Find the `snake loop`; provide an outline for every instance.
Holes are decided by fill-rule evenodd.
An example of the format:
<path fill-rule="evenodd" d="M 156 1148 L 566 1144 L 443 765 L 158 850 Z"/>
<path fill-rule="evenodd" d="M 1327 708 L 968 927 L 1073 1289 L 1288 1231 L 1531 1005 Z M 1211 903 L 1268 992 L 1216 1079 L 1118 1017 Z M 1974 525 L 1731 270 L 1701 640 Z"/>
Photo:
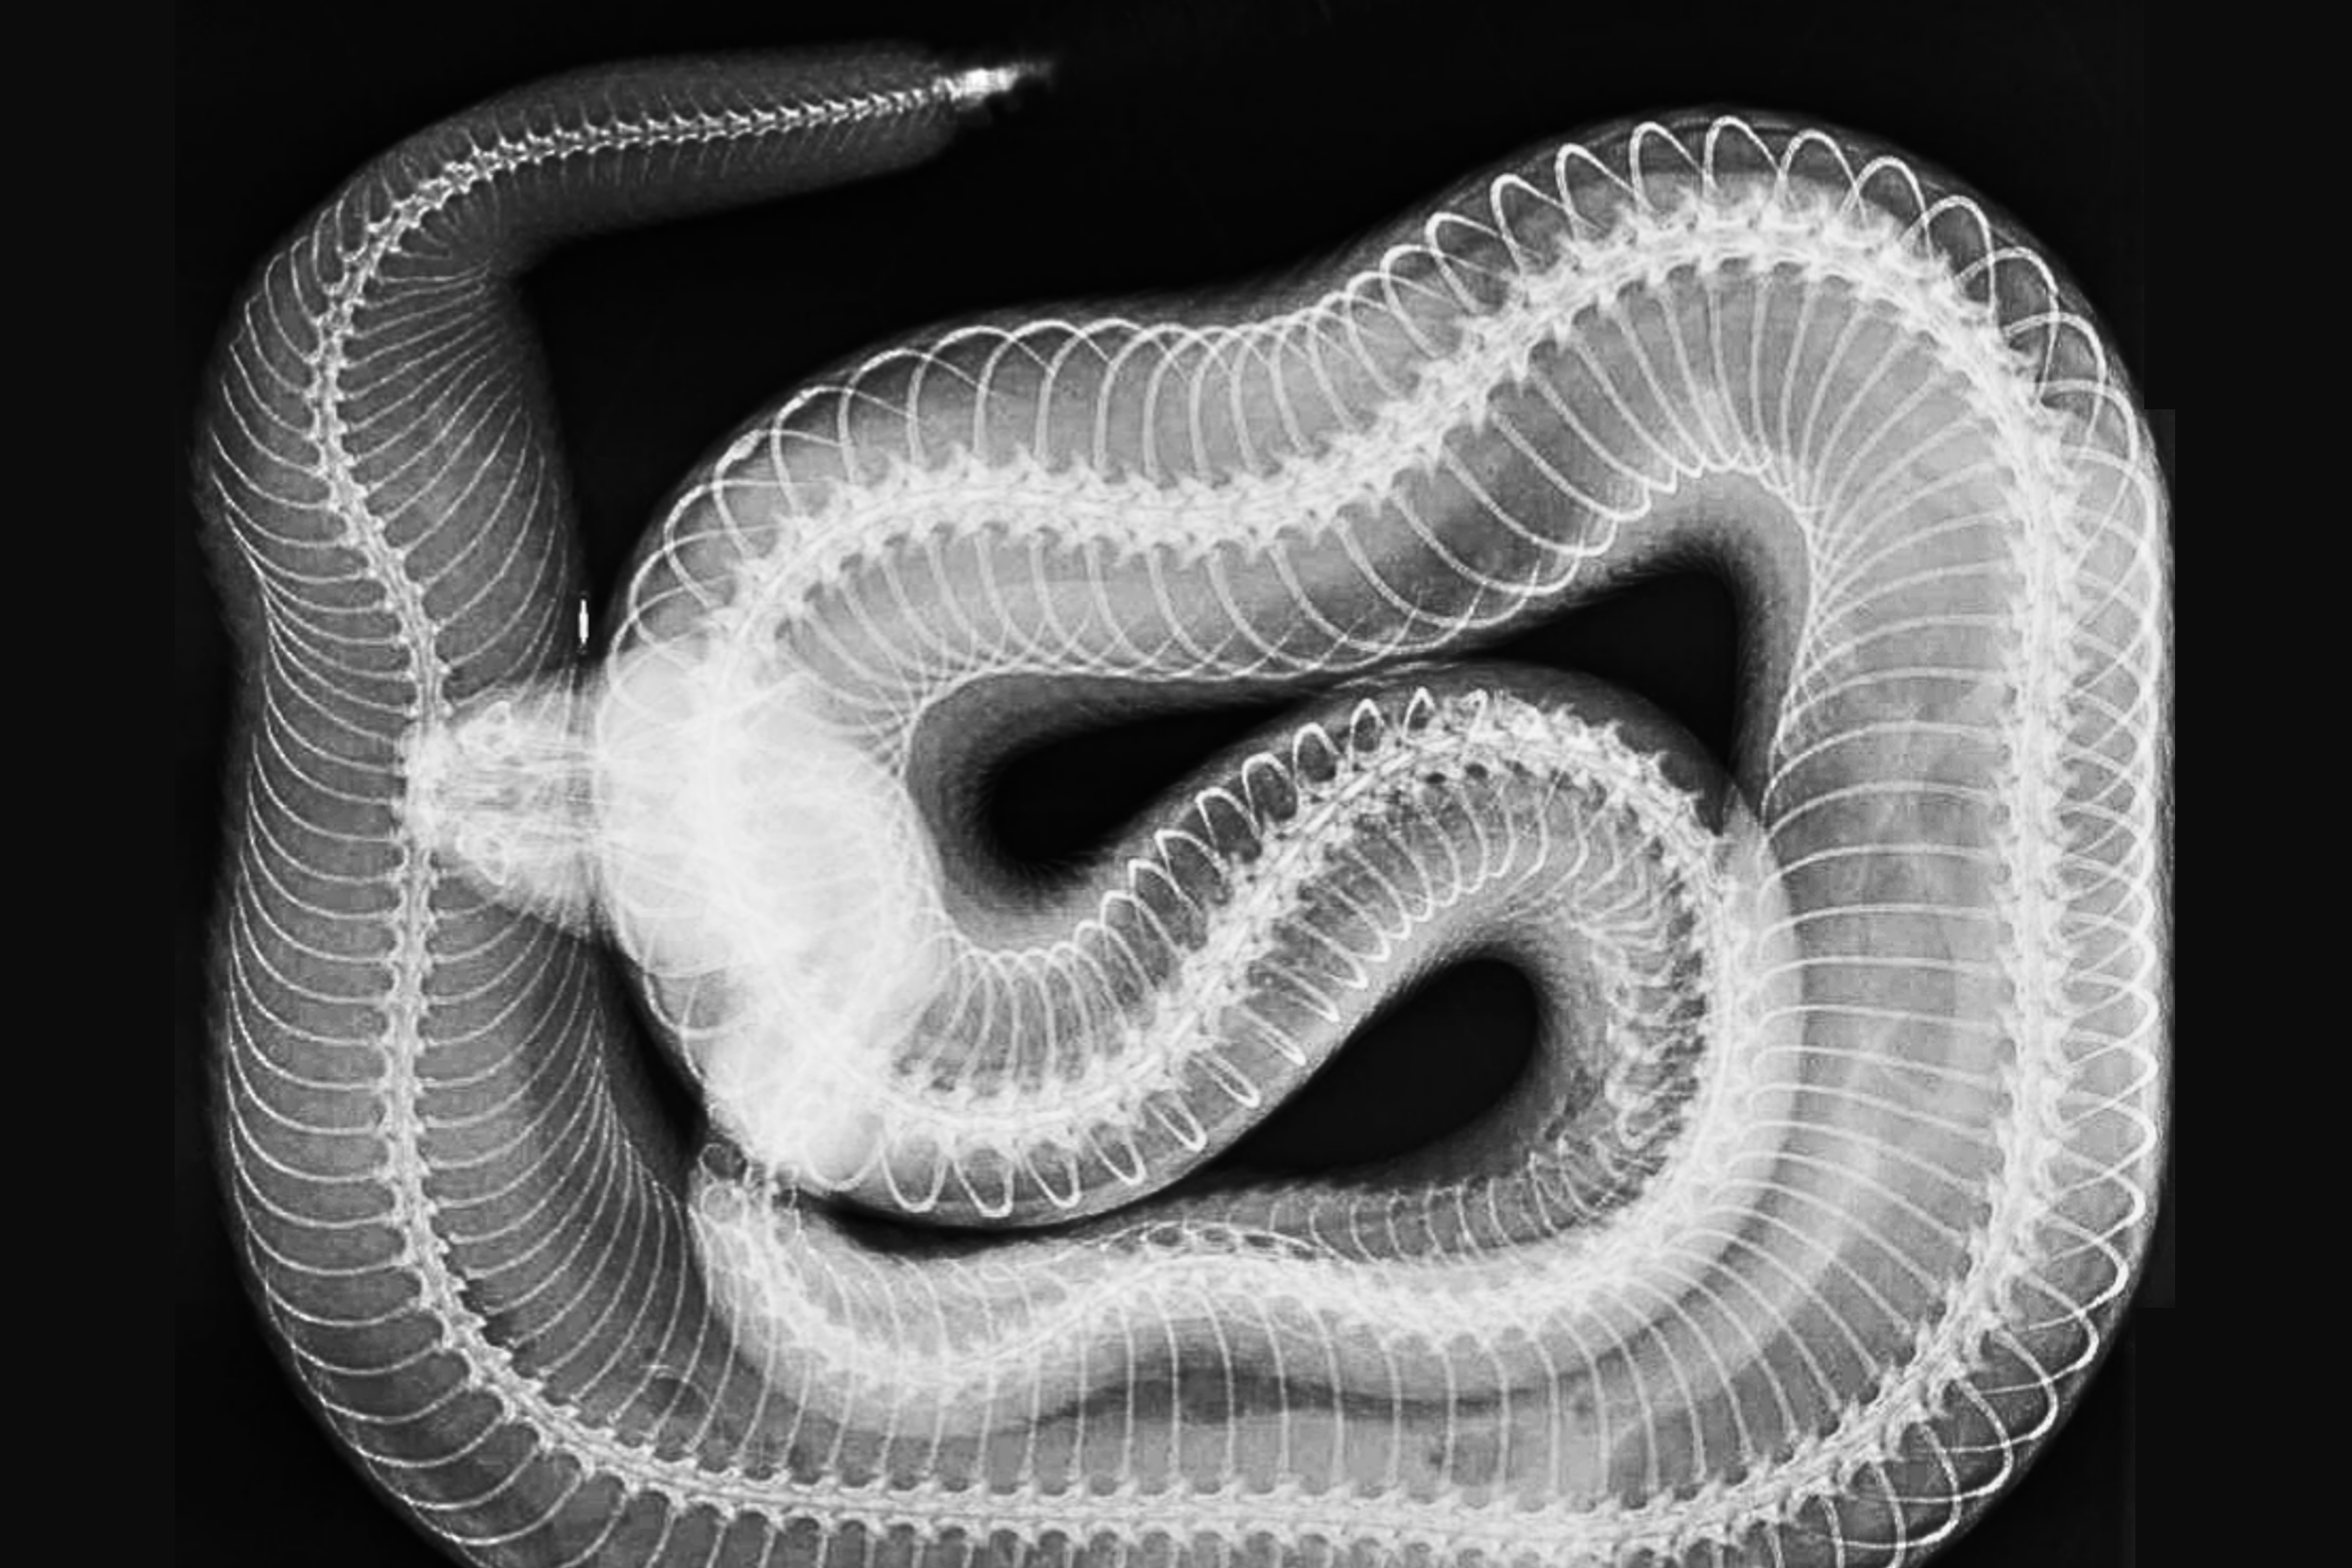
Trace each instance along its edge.
<path fill-rule="evenodd" d="M 2090 1372 L 2127 1300 L 2162 1159 L 2167 502 L 2125 378 L 2045 261 L 1967 196 L 1832 132 L 1718 115 L 1622 126 L 1479 180 L 1288 294 L 1225 309 L 975 326 L 880 353 L 751 422 L 689 482 L 641 548 L 607 658 L 576 669 L 565 490 L 506 279 L 563 235 L 904 167 L 1031 74 L 873 53 L 616 69 L 530 88 L 419 135 L 359 175 L 263 268 L 221 351 L 198 486 L 235 601 L 247 692 L 219 946 L 221 1148 L 254 1291 L 300 1381 L 357 1460 L 431 1533 L 476 1562 L 1909 1562 L 1935 1550 L 2017 1472 Z M 1311 1075 L 1390 997 L 1464 954 L 1504 954 L 1539 983 L 1543 1035 L 1526 1081 L 1469 1130 L 1384 1166 L 1293 1182 L 1182 1181 Z M 1048 886 L 1012 877 L 968 833 L 975 769 L 1075 711 L 1294 692 L 1303 710 L 1187 783 L 1099 862 Z M 1599 682 L 1464 657 L 1647 570 L 1702 557 L 1735 576 L 1753 621 L 1736 752 L 1719 764 L 1662 714 Z M 623 956 L 714 1134 L 683 1160 L 648 1114 L 600 949 Z M 909 1242 L 873 1217 L 945 1227 Z"/>

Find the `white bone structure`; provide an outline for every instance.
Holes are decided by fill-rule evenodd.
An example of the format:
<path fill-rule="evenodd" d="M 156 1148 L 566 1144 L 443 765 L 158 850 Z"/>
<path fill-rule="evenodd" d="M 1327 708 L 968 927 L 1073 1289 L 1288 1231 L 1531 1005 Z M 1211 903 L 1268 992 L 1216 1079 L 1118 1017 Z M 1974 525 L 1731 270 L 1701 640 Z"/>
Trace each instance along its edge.
<path fill-rule="evenodd" d="M 562 232 L 798 189 L 916 160 L 1015 78 L 880 55 L 616 71 L 534 89 L 426 133 L 360 176 L 270 262 L 225 346 L 200 482 L 238 603 L 249 698 L 220 955 L 223 1150 L 255 1292 L 301 1382 L 361 1465 L 457 1554 L 494 1563 L 1894 1563 L 1927 1554 L 2001 1489 L 2061 1417 L 2121 1314 L 2150 1223 L 2164 1131 L 2165 497 L 2124 378 L 2045 262 L 1968 199 L 1829 133 L 1719 116 L 1622 128 L 1480 181 L 1290 296 L 1229 313 L 1004 324 L 890 350 L 757 419 L 690 483 L 642 549 L 608 660 L 571 672 L 577 576 L 554 459 L 505 276 Z M 1471 951 L 1511 955 L 1543 992 L 1542 1039 L 1525 1083 L 1463 1135 L 1387 1166 L 1290 1182 L 1166 1187 L 1234 1140 L 1414 978 Z M 1019 886 L 969 841 L 969 777 L 1007 715 L 1295 687 L 1305 714 L 1192 782 L 1069 886 Z M 1734 573 L 1750 620 L 1738 753 L 1718 768 L 1670 722 L 1596 683 L 1465 659 L 1485 640 L 1659 564 L 1701 556 Z M 649 1113 L 598 942 L 617 946 L 711 1119 L 708 1145 L 682 1152 Z M 930 1243 L 888 1239 L 858 1212 L 957 1226 Z"/>

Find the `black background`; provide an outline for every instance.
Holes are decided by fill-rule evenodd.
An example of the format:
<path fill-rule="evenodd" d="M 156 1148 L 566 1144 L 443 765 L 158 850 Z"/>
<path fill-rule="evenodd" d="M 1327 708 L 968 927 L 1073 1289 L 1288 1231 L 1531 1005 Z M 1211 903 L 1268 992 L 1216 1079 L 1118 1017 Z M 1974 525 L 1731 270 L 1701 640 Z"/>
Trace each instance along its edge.
<path fill-rule="evenodd" d="M 668 490 L 731 425 L 829 363 L 929 322 L 1229 284 L 1295 267 L 1514 150 L 1613 118 L 1699 103 L 1787 110 L 1882 137 L 1991 196 L 2073 273 L 2166 432 L 2173 399 L 2165 351 L 2161 245 L 2151 242 L 2147 181 L 2173 128 L 2135 9 L 2117 4 L 1579 6 L 1263 0 L 1178 5 L 862 5 L 854 17 L 781 6 L 640 5 L 629 18 L 584 17 L 573 5 L 426 2 L 391 14 L 312 4 L 182 4 L 178 39 L 175 475 L 180 471 L 205 358 L 243 275 L 296 220 L 374 152 L 484 95 L 560 69 L 635 56 L 895 38 L 984 55 L 1038 52 L 1061 62 L 1054 88 L 931 167 L 771 209 L 595 240 L 550 259 L 526 285 L 544 339 L 597 585 L 605 586 Z M 184 498 L 175 535 L 177 910 L 175 1275 L 179 1561 L 194 1564 L 421 1564 L 440 1560 L 345 1467 L 286 1386 L 240 1294 L 221 1222 L 202 1117 L 201 931 L 218 846 L 227 652 Z M 2161 1483 L 2172 1385 L 2170 1203 L 2139 1311 L 2078 1413 L 2015 1491 L 1942 1561 L 1958 1565 L 2105 1565 L 2167 1560 Z M 1444 976 L 1400 1008 L 1239 1153 L 1260 1168 L 1300 1170 L 1399 1149 L 1465 1119 L 1510 1081 L 1532 1028 L 1527 988 L 1490 964 Z M 1080 738 L 1002 775 L 993 823 L 1016 856 L 1049 861 L 1082 852 L 1257 715 L 1209 713 Z M 1731 601 L 1703 577 L 1652 583 L 1515 650 L 1620 680 L 1663 704 L 1719 752 L 1728 736 L 1735 624 Z"/>

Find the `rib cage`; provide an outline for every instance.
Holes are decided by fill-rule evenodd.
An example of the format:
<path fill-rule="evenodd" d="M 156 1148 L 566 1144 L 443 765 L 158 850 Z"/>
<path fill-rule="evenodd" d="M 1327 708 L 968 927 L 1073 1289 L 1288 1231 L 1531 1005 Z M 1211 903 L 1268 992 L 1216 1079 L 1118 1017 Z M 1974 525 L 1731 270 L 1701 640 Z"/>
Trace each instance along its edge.
<path fill-rule="evenodd" d="M 1248 1031 L 1170 1005 L 1187 942 L 1135 958 L 1169 1049 L 1217 1060 L 1093 1171 L 1059 1172 L 984 1203 L 985 1142 L 926 1169 L 984 1219 L 1072 1213 L 1054 1194 L 1146 1185 L 1305 1072 L 1405 976 L 1472 938 L 1518 944 L 1550 982 L 1657 974 L 1654 1041 L 1546 1037 L 1572 1105 L 1503 1119 L 1482 1170 L 1456 1149 L 1352 1184 L 1211 1193 L 1027 1239 L 895 1256 L 708 1155 L 692 1190 L 616 1077 L 624 1027 L 582 943 L 478 896 L 403 822 L 402 742 L 506 684 L 560 669 L 572 574 L 555 476 L 490 273 L 597 185 L 561 174 L 594 159 L 624 189 L 742 198 L 921 155 L 970 86 L 917 61 L 878 59 L 733 76 L 657 70 L 557 87 L 423 139 L 359 180 L 266 272 L 224 356 L 203 495 L 251 596 L 251 723 L 222 946 L 224 1145 L 261 1303 L 344 1441 L 433 1530 L 482 1561 L 916 1560 L 1066 1553 L 1341 1555 L 1897 1561 L 1941 1540 L 2046 1434 L 2124 1302 L 2162 1149 L 2154 803 L 2162 781 L 2163 503 L 2125 384 L 2040 262 L 1968 204 L 1822 135 L 1722 120 L 1638 128 L 1471 188 L 1328 293 L 1252 320 L 990 328 L 884 356 L 744 431 L 650 540 L 615 659 L 746 647 L 822 690 L 830 721 L 919 789 L 957 752 L 956 696 L 1008 675 L 1322 683 L 1462 647 L 1697 542 L 1732 552 L 1776 611 L 1729 782 L 1604 694 L 1437 669 L 1341 694 L 1055 906 L 1012 919 L 969 866 L 950 877 L 958 960 L 932 1032 L 990 1092 L 925 1090 L 940 1055 L 893 1062 L 897 1111 L 1033 1125 L 1094 1055 L 1036 1050 L 1006 1002 L 1089 910 L 1128 946 L 1221 918 L 1203 891 L 1246 861 L 1275 900 L 1259 940 L 1331 938 L 1350 864 L 1415 868 L 1428 897 L 1395 900 L 1396 949 L 1288 987 L 1298 1028 Z M 1455 770 L 1420 795 L 1378 782 L 1399 737 L 1439 735 Z M 858 1196 L 919 1209 L 921 1151 L 879 1147 Z M 1615 947 L 1566 914 L 1611 887 L 1596 859 L 1637 887 Z M 925 1384 L 915 1349 L 956 1334 L 985 1390 Z M 1362 777 L 1367 805 L 1337 842 L 1314 809 Z M 1737 288 L 1759 288 L 1741 367 Z"/>

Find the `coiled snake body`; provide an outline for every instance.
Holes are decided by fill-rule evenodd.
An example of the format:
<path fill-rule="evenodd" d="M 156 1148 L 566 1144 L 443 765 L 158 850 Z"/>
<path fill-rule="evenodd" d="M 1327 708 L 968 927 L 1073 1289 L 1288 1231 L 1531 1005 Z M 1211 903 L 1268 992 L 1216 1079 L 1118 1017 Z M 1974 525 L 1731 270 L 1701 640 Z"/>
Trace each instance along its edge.
<path fill-rule="evenodd" d="M 266 265 L 224 344 L 199 458 L 199 492 L 235 605 L 247 694 L 218 954 L 221 1147 L 255 1292 L 301 1382 L 361 1464 L 432 1533 L 480 1562 L 1896 1562 L 1949 1539 L 2057 1423 L 2127 1300 L 2162 1159 L 2165 497 L 2124 379 L 2044 263 L 1967 199 L 1829 133 L 1723 117 L 1643 123 L 1529 158 L 1253 314 L 974 328 L 882 354 L 753 422 L 690 483 L 641 550 L 613 647 L 592 678 L 574 671 L 578 565 L 509 277 L 562 235 L 874 173 L 923 158 L 1021 76 L 877 53 L 620 69 L 530 88 L 422 134 L 364 171 Z M 1511 955 L 1546 998 L 1537 1061 L 1512 1098 L 1437 1149 L 1330 1179 L 1164 1188 L 1215 1154 L 1418 974 L 1474 950 Z M 959 832 L 976 763 L 1070 706 L 1297 688 L 1308 710 L 1180 791 L 1116 854 L 1067 886 L 1022 886 Z M 1726 562 L 1756 612 L 1737 754 L 1718 768 L 1667 720 L 1592 681 L 1454 661 L 1482 639 L 1694 552 Z M 713 1123 L 708 1147 L 680 1163 L 630 1087 L 628 1014 L 604 983 L 597 940 L 619 949 Z M 949 1224 L 934 1243 L 885 1242 L 859 1211 Z"/>

